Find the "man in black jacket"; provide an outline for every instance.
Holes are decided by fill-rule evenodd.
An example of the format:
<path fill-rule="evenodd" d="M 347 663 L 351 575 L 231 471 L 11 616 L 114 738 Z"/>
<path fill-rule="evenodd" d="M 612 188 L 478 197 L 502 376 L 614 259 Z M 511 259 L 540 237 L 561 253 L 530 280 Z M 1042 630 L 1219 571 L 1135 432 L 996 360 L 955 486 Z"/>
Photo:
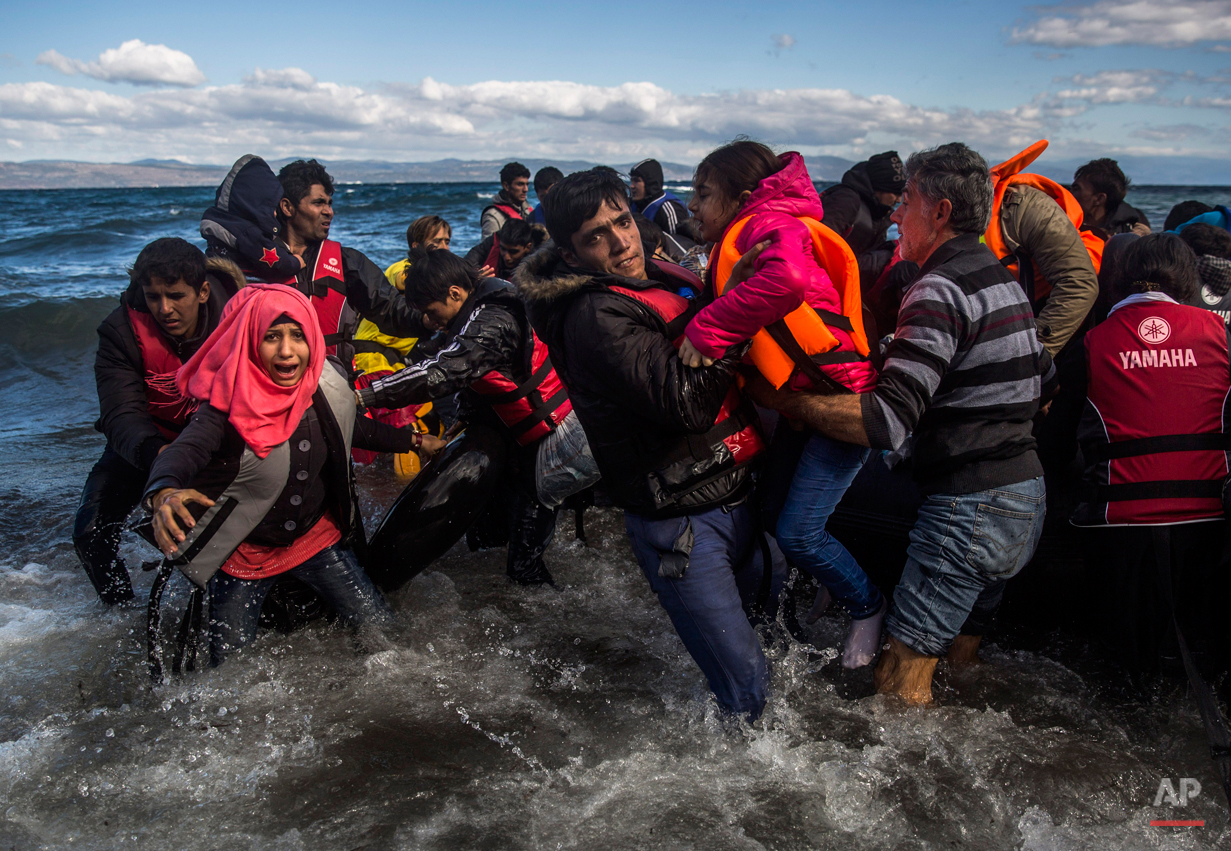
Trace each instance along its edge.
<path fill-rule="evenodd" d="M 556 513 L 538 500 L 535 477 L 537 444 L 570 414 L 568 397 L 549 361 L 546 348 L 534 335 L 526 318 L 524 305 L 509 282 L 493 277 L 480 279 L 474 266 L 448 252 L 435 250 L 416 260 L 407 271 L 406 293 L 423 312 L 424 322 L 434 330 L 444 330 L 447 343 L 442 351 L 357 391 L 358 402 L 365 407 L 398 408 L 458 394 L 460 418 L 486 420 L 508 436 L 510 464 L 505 480 L 510 538 L 507 563 L 508 577 L 526 586 L 553 582 L 542 557 L 554 534 Z"/>
<path fill-rule="evenodd" d="M 362 318 L 371 320 L 382 332 L 395 337 L 429 337 L 417 313 L 385 278 L 383 272 L 358 250 L 331 241 L 333 181 L 323 166 L 315 160 L 291 162 L 282 168 L 276 178 L 263 160 L 250 156 L 239 159 L 217 191 L 216 204 L 204 213 L 201 228 L 210 256 L 226 256 L 239 264 L 249 281 L 291 284 L 312 299 L 330 352 L 349 365 L 354 357 L 350 344 Z M 277 198 L 274 210 L 267 209 L 271 198 Z"/>
<path fill-rule="evenodd" d="M 216 258 L 208 261 L 198 248 L 179 238 L 162 238 L 144 247 L 130 273 L 130 283 L 118 306 L 98 328 L 100 343 L 94 366 L 101 414 L 94 427 L 107 437 L 107 447 L 87 479 L 75 520 L 73 541 L 86 572 L 103 602 L 114 605 L 134 597 L 127 566 L 116 554 L 124 521 L 139 501 L 153 460 L 182 430 L 191 411 L 174 386 L 175 370 L 189 358 L 217 325 L 224 305 L 243 282 L 242 272 L 231 262 Z"/>
<path fill-rule="evenodd" d="M 886 244 L 886 233 L 891 223 L 891 216 L 905 185 L 905 170 L 896 151 L 888 151 L 856 164 L 843 175 L 841 182 L 824 190 L 822 197 L 824 212 L 823 223 L 843 237 L 860 261 L 862 283 L 874 282 L 892 254 L 893 243 Z"/>
<path fill-rule="evenodd" d="M 841 235 L 855 253 L 860 269 L 860 282 L 865 304 L 870 308 L 876 321 L 878 334 L 890 333 L 896 323 L 896 315 L 902 292 L 918 273 L 918 266 L 910 261 L 899 261 L 885 274 L 893 258 L 896 243 L 886 238 L 893 211 L 900 199 L 905 183 L 904 166 L 896 151 L 887 151 L 855 165 L 844 174 L 840 183 L 827 188 L 822 194 L 824 213 L 823 223 Z"/>
<path fill-rule="evenodd" d="M 708 368 L 689 369 L 677 355 L 675 342 L 698 304 L 678 293 L 700 294 L 700 281 L 684 269 L 646 260 L 621 179 L 609 170 L 597 169 L 568 176 L 553 188 L 546 224 L 554 242 L 526 260 L 515 275 L 536 331 L 548 346 L 614 502 L 626 511 L 626 528 L 639 563 L 690 654 L 699 664 L 723 709 L 753 719 L 763 710 L 768 674 L 765 657 L 745 610 L 745 601 L 768 596 L 755 556 L 759 550 L 748 498 L 752 483 L 750 461 L 762 448 L 756 416 L 732 384 L 743 346 Z"/>

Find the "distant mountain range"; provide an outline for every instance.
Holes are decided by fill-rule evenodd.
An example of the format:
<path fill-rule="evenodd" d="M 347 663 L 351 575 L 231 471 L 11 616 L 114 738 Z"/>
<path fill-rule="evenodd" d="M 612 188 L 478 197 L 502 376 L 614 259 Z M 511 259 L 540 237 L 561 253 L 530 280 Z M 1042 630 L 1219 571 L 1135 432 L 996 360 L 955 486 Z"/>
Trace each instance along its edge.
<path fill-rule="evenodd" d="M 125 164 L 90 163 L 61 160 L 39 160 L 24 162 L 0 162 L 0 189 L 117 188 L 201 186 L 218 186 L 230 166 L 188 164 L 177 160 L 145 159 Z M 507 160 L 462 160 L 453 158 L 427 162 L 408 163 L 358 160 L 323 160 L 335 180 L 342 183 L 489 183 L 498 186 L 498 173 Z M 1141 156 L 1126 155 L 1117 158 L 1123 170 L 1139 185 L 1231 186 L 1231 161 L 1209 158 Z M 812 179 L 835 183 L 853 163 L 837 156 L 805 157 Z M 1067 184 L 1085 159 L 1044 159 L 1031 169 Z M 546 165 L 554 165 L 567 174 L 595 166 L 596 162 L 529 159 L 521 160 L 533 172 Z M 694 165 L 662 161 L 666 182 L 675 184 L 691 181 Z M 634 163 L 621 163 L 613 166 L 625 174 Z M 269 161 L 275 171 L 290 159 L 282 159 Z"/>
<path fill-rule="evenodd" d="M 128 188 L 151 187 L 218 186 L 230 166 L 198 165 L 172 160 L 145 159 L 125 164 L 90 163 L 60 160 L 39 160 L 24 162 L 0 162 L 0 189 Z M 498 183 L 499 170 L 508 160 L 474 160 L 445 159 L 432 162 L 407 163 L 347 160 L 323 160 L 335 180 L 342 183 Z M 821 156 L 806 159 L 814 180 L 837 181 L 852 162 L 837 157 Z M 533 173 L 545 165 L 554 165 L 567 174 L 595 166 L 594 162 L 533 159 L 521 159 Z M 695 166 L 671 162 L 661 162 L 668 183 L 688 182 Z M 277 170 L 290 159 L 270 160 L 271 167 Z M 633 162 L 613 165 L 626 174 Z"/>

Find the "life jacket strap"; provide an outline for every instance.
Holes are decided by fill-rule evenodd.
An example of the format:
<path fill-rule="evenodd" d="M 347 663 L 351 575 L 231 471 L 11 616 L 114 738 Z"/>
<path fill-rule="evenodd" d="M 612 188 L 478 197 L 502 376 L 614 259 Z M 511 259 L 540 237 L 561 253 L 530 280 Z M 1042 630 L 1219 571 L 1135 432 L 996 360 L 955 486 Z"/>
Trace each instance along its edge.
<path fill-rule="evenodd" d="M 325 346 L 335 346 L 348 341 L 347 335 L 340 333 L 323 334 Z"/>
<path fill-rule="evenodd" d="M 549 399 L 532 414 L 508 428 L 514 438 L 518 438 L 540 424 L 550 419 L 557 410 L 567 399 L 567 390 L 562 387 L 555 395 Z"/>
<path fill-rule="evenodd" d="M 1144 482 L 1126 483 L 1110 485 L 1086 485 L 1082 488 L 1084 501 L 1095 504 L 1135 500 L 1176 499 L 1221 499 L 1224 484 L 1222 480 L 1160 480 Z"/>
<path fill-rule="evenodd" d="M 1217 433 L 1164 435 L 1118 441 L 1094 446 L 1091 451 L 1093 460 L 1100 461 L 1125 458 L 1164 452 L 1197 451 L 1209 451 L 1214 450 L 1231 451 L 1231 434 Z"/>
<path fill-rule="evenodd" d="M 816 313 L 825 323 L 828 327 L 841 329 L 849 334 L 853 334 L 855 330 L 853 324 L 848 317 L 841 314 L 819 309 L 815 309 Z"/>
<path fill-rule="evenodd" d="M 537 389 L 551 372 L 553 367 L 548 355 L 538 369 L 534 371 L 526 382 L 512 390 L 497 394 L 482 393 L 482 397 L 485 403 L 493 405 L 504 404 L 521 400 Z"/>
<path fill-rule="evenodd" d="M 703 434 L 687 434 L 685 440 L 664 451 L 655 453 L 643 450 L 637 452 L 642 459 L 640 472 L 652 472 L 689 459 L 702 460 L 713 456 L 713 446 L 727 438 L 739 433 L 749 426 L 759 421 L 759 417 L 745 398 L 723 421 L 717 423 L 708 431 Z"/>
<path fill-rule="evenodd" d="M 823 372 L 818 365 L 802 348 L 786 324 L 784 320 L 779 320 L 766 326 L 765 330 L 802 373 L 809 378 L 815 388 L 837 394 L 850 394 L 851 390 Z"/>

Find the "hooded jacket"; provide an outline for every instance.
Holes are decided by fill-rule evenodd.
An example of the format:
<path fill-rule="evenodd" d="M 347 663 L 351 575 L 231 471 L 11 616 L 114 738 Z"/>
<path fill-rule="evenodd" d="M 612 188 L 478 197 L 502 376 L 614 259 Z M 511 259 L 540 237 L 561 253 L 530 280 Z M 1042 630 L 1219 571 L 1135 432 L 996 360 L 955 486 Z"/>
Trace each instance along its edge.
<path fill-rule="evenodd" d="M 217 191 L 215 205 L 207 209 L 202 217 L 200 229 L 210 255 L 231 259 L 244 269 L 254 267 L 261 258 L 276 255 L 276 260 L 266 264 L 270 275 L 285 277 L 295 276 L 300 264 L 280 237 L 280 226 L 276 212 L 284 191 L 280 182 L 263 158 L 249 154 L 237 160 Z"/>
<path fill-rule="evenodd" d="M 679 222 L 691 216 L 681 200 L 663 190 L 664 179 L 662 167 L 656 160 L 648 159 L 634 166 L 630 171 L 630 175 L 641 178 L 645 185 L 645 196 L 640 202 L 633 202 L 636 212 L 644 213 L 648 207 L 664 195 L 670 196 L 657 207 L 651 220 L 667 234 L 674 235 Z"/>
<path fill-rule="evenodd" d="M 150 415 L 147 398 L 144 357 L 128 313 L 129 309 L 149 315 L 140 284 L 132 282 L 121 297 L 121 304 L 98 326 L 99 346 L 95 362 L 95 373 L 100 413 L 94 428 L 106 436 L 110 448 L 139 470 L 148 470 L 159 450 L 169 442 Z M 244 282 L 243 274 L 235 264 L 223 258 L 209 258 L 206 264 L 210 295 L 202 307 L 197 332 L 191 339 L 181 340 L 164 334 L 164 339 L 182 362 L 187 360 L 216 327 L 225 304 Z"/>
<path fill-rule="evenodd" d="M 686 330 L 687 337 L 702 354 L 715 359 L 723 356 L 728 349 L 752 338 L 759 330 L 786 316 L 805 302 L 815 309 L 841 315 L 844 306 L 836 287 L 815 259 L 811 233 L 800 217 L 821 220 L 824 214 L 821 202 L 800 155 L 793 152 L 782 155 L 783 169 L 760 182 L 727 230 L 745 218 L 752 218 L 737 237 L 736 250 L 742 254 L 764 240 L 772 242 L 759 256 L 755 273 L 736 288 L 728 291 L 699 313 Z M 858 394 L 875 384 L 875 370 L 868 361 L 824 366 L 825 373 Z M 854 343 L 845 331 L 830 328 L 840 342 L 838 351 L 855 351 Z M 808 379 L 797 375 L 795 387 L 805 385 Z M 711 254 L 711 269 L 717 253 Z"/>
<path fill-rule="evenodd" d="M 548 347 L 614 502 L 628 512 L 653 518 L 678 516 L 740 501 L 751 484 L 751 469 L 723 446 L 696 446 L 713 426 L 728 395 L 744 347 L 738 347 L 711 367 L 692 370 L 678 358 L 665 322 L 655 311 L 638 301 L 609 289 L 614 286 L 635 290 L 661 289 L 674 294 L 679 290 L 682 269 L 671 276 L 651 261 L 646 262 L 648 281 L 571 268 L 551 243 L 522 262 L 514 276 L 536 333 Z M 701 283 L 689 275 L 699 293 Z"/>
<path fill-rule="evenodd" d="M 844 173 L 840 183 L 829 187 L 821 194 L 825 216 L 822 222 L 844 238 L 858 257 L 884 242 L 893 210 L 876 199 L 867 170 L 867 163 L 862 161 Z"/>

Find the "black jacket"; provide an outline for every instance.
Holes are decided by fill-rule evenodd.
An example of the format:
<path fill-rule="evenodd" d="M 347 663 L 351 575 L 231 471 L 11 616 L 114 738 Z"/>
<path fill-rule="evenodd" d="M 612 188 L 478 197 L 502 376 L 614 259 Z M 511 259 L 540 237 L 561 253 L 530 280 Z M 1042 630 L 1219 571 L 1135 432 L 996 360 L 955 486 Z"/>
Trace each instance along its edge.
<path fill-rule="evenodd" d="M 226 257 L 245 267 L 258 261 L 270 250 L 277 254 L 277 260 L 265 267 L 270 274 L 284 276 L 293 275 L 298 267 L 298 261 L 280 238 L 281 225 L 277 218 L 277 209 L 283 194 L 283 188 L 278 178 L 262 158 L 249 154 L 238 159 L 216 192 L 215 204 L 202 215 L 200 230 L 211 256 Z"/>
<path fill-rule="evenodd" d="M 1098 235 L 1105 239 L 1117 234 L 1131 232 L 1134 225 L 1140 223 L 1150 227 L 1149 220 L 1145 213 L 1122 200 L 1114 211 L 1101 225 L 1090 228 Z"/>
<path fill-rule="evenodd" d="M 872 287 L 891 258 L 894 245 L 886 240 L 886 234 L 891 222 L 892 208 L 880 203 L 876 198 L 866 170 L 867 163 L 858 163 L 844 174 L 841 182 L 826 189 L 821 195 L 824 212 L 823 223 L 843 237 L 854 252 L 859 263 L 862 287 L 866 291 Z"/>
<path fill-rule="evenodd" d="M 691 369 L 682 363 L 661 316 L 637 301 L 609 290 L 610 285 L 639 290 L 659 288 L 675 293 L 680 285 L 647 261 L 648 281 L 572 269 L 550 243 L 521 264 L 515 276 L 535 332 L 548 347 L 558 375 L 565 385 L 614 502 L 629 512 L 652 517 L 677 516 L 739 501 L 752 481 L 748 466 L 736 466 L 723 444 L 698 446 L 699 438 L 712 428 L 746 347 L 737 347 L 711 368 Z"/>
<path fill-rule="evenodd" d="M 529 362 L 528 347 L 533 345 L 524 304 L 511 284 L 498 278 L 487 278 L 480 282 L 445 333 L 445 347 L 435 355 L 379 380 L 359 392 L 366 407 L 399 408 L 459 393 L 463 416 L 483 415 L 490 408 L 480 395 L 469 388 L 472 383 L 494 369 L 518 383 L 528 377 L 523 365 Z"/>
<path fill-rule="evenodd" d="M 364 541 L 350 454 L 346 450 L 342 433 L 320 389 L 293 438 L 292 464 L 320 471 L 316 480 L 298 481 L 293 475 L 264 520 L 249 534 L 249 542 L 267 546 L 286 546 L 301 536 L 329 509 L 343 531 L 343 546 L 363 547 Z M 146 488 L 145 501 L 165 487 L 196 489 L 215 500 L 235 479 L 246 444 L 229 421 L 226 414 L 204 403 L 175 442 L 155 461 Z M 355 419 L 352 446 L 376 452 L 407 452 L 413 449 L 415 434 L 360 415 Z M 301 453 L 299 441 L 309 425 L 312 433 L 322 433 L 324 447 L 311 446 Z M 340 361 L 330 357 L 324 367 L 348 375 Z M 286 524 L 289 517 L 295 519 L 293 525 Z"/>
<path fill-rule="evenodd" d="M 145 369 L 141 350 L 127 312 L 128 307 L 140 312 L 148 313 L 141 287 L 133 282 L 121 297 L 121 304 L 98 326 L 99 346 L 94 364 L 100 415 L 94 427 L 106 436 L 110 448 L 138 469 L 148 470 L 161 448 L 169 442 L 159 430 L 149 413 L 146 394 Z M 232 262 L 215 258 L 207 261 L 207 279 L 210 284 L 210 297 L 202 309 L 204 313 L 196 335 L 190 340 L 180 341 L 167 337 L 182 361 L 186 361 L 218 324 L 224 305 L 243 283 L 243 275 Z"/>

